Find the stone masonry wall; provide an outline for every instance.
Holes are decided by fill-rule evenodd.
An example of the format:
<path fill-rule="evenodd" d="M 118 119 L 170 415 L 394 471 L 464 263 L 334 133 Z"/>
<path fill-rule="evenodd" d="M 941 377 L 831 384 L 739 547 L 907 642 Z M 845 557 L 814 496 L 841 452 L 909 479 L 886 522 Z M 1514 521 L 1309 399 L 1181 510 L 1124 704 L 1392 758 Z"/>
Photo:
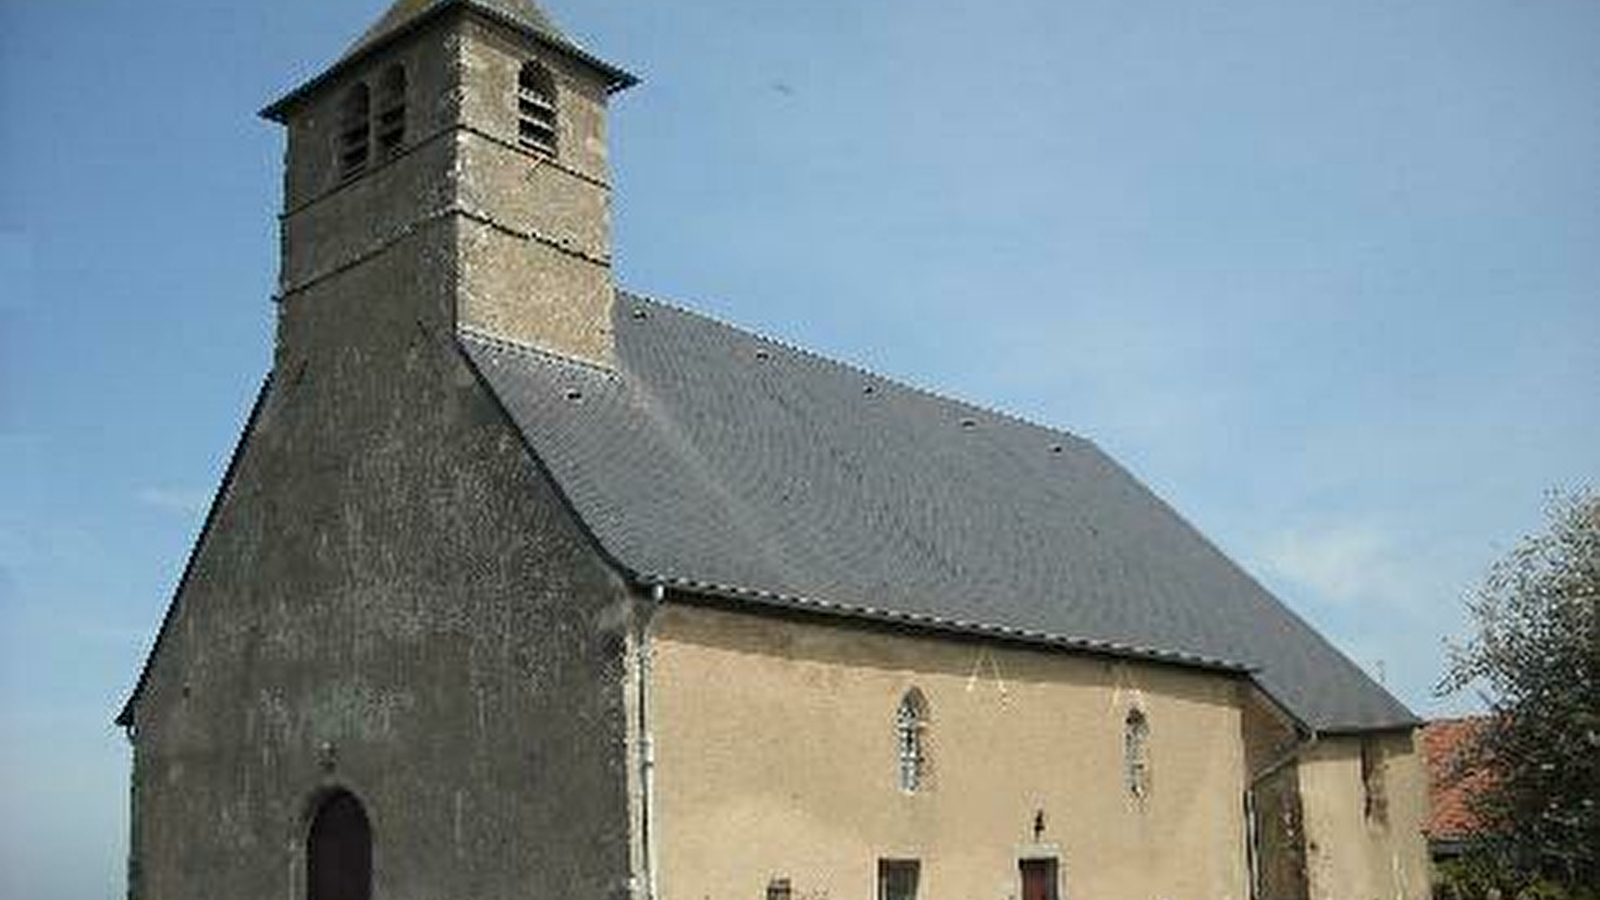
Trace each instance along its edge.
<path fill-rule="evenodd" d="M 407 234 L 378 259 L 326 278 L 285 302 L 273 385 L 136 704 L 132 897 L 141 900 L 213 900 L 218 897 L 301 899 L 304 895 L 304 838 L 317 796 L 334 787 L 350 789 L 365 803 L 374 833 L 375 895 L 390 900 L 623 896 L 629 884 L 624 668 L 629 592 L 597 554 L 453 345 L 451 326 L 458 226 L 445 220 Z"/>

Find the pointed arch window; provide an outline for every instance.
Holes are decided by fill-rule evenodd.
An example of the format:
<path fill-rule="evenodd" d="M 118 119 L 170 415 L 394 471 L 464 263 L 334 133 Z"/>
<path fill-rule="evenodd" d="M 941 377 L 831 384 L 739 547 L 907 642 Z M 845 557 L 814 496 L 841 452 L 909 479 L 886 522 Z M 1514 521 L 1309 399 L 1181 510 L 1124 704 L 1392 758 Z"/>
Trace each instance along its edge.
<path fill-rule="evenodd" d="M 355 796 L 346 791 L 336 791 L 323 799 L 316 812 L 307 839 L 307 900 L 371 900 L 371 873 L 372 843 L 370 825 L 363 806 Z"/>
<path fill-rule="evenodd" d="M 548 155 L 555 155 L 557 147 L 557 115 L 555 82 L 549 72 L 540 64 L 530 61 L 523 65 L 518 78 L 518 140 L 523 147 Z"/>
<path fill-rule="evenodd" d="M 918 688 L 912 688 L 903 697 L 897 709 L 895 723 L 897 736 L 899 788 L 905 793 L 914 793 L 923 787 L 927 770 L 927 760 L 925 742 L 928 712 L 926 699 Z"/>
<path fill-rule="evenodd" d="M 1143 800 L 1149 795 L 1151 784 L 1151 770 L 1149 756 L 1149 744 L 1150 728 L 1148 719 L 1144 712 L 1138 709 L 1129 710 L 1125 719 L 1123 739 L 1124 751 L 1125 785 L 1129 795 L 1138 800 Z"/>
<path fill-rule="evenodd" d="M 404 146 L 406 134 L 407 87 L 407 74 L 403 65 L 395 64 L 386 70 L 380 82 L 377 121 L 377 141 L 380 157 L 387 158 L 393 155 Z"/>
<path fill-rule="evenodd" d="M 340 110 L 337 143 L 338 165 L 341 179 L 347 180 L 358 176 L 366 169 L 370 154 L 370 91 L 364 82 L 352 87 L 340 105 Z"/>

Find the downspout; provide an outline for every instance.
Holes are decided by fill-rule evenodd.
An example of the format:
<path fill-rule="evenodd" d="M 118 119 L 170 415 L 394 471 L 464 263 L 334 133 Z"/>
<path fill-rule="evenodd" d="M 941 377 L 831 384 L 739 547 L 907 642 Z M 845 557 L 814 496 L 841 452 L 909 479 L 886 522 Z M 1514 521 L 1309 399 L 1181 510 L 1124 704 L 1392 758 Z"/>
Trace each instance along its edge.
<path fill-rule="evenodd" d="M 1259 832 L 1256 819 L 1256 790 L 1261 783 L 1298 759 L 1302 754 L 1315 746 L 1320 740 L 1320 734 L 1312 730 L 1307 737 L 1293 745 L 1276 759 L 1251 777 L 1245 796 L 1250 892 L 1252 898 L 1260 899 L 1260 873 Z"/>
<path fill-rule="evenodd" d="M 636 641 L 636 666 L 637 726 L 640 746 L 639 763 L 641 818 L 640 826 L 641 834 L 640 848 L 645 878 L 643 900 L 655 900 L 658 880 L 653 816 L 654 802 L 654 751 L 651 727 L 649 693 L 651 670 L 651 651 L 648 626 L 653 615 L 642 618 Z M 660 583 L 650 587 L 650 599 L 652 610 L 664 601 L 665 589 Z"/>
<path fill-rule="evenodd" d="M 1252 777 L 1249 788 L 1251 792 L 1263 781 L 1294 761 L 1304 752 L 1310 749 L 1320 741 L 1320 735 L 1313 731 L 1307 738 L 1293 745 L 1278 758 Z"/>

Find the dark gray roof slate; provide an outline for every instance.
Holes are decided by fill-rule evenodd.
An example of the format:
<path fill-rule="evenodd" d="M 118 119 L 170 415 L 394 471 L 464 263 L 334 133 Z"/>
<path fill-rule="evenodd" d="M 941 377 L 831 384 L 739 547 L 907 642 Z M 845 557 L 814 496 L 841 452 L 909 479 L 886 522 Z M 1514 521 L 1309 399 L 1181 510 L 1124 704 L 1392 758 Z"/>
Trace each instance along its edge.
<path fill-rule="evenodd" d="M 259 115 L 273 121 L 284 122 L 291 107 L 382 46 L 425 24 L 448 9 L 460 7 L 468 9 L 531 37 L 545 45 L 586 63 L 605 75 L 609 90 L 618 91 L 639 83 L 636 76 L 598 58 L 562 33 L 551 18 L 530 0 L 397 0 L 391 8 L 370 28 L 329 68 L 264 108 Z"/>
<path fill-rule="evenodd" d="M 444 7 L 460 4 L 471 6 L 495 18 L 558 43 L 571 43 L 546 13 L 530 0 L 399 0 L 345 53 L 347 57 L 361 54 L 432 15 Z"/>
<path fill-rule="evenodd" d="M 1264 689 L 1312 729 L 1342 731 L 1404 727 L 1416 717 L 1088 440 L 920 391 L 652 300 L 622 295 L 615 318 L 619 372 L 610 373 L 465 333 L 463 347 L 608 555 L 639 578 L 707 593 L 1209 666 L 1250 668 Z"/>

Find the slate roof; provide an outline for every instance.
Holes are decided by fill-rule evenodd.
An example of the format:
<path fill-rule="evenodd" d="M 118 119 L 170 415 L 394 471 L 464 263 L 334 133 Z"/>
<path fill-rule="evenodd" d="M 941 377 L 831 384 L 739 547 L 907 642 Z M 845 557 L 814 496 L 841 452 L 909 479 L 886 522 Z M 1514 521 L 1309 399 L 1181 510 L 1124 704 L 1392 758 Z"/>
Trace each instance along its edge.
<path fill-rule="evenodd" d="M 616 91 L 638 84 L 636 76 L 600 59 L 566 36 L 546 13 L 530 0 L 397 0 L 389 10 L 350 47 L 343 56 L 325 71 L 268 106 L 260 114 L 266 119 L 283 122 L 291 106 L 334 78 L 341 72 L 384 45 L 418 28 L 452 8 L 466 8 L 593 66 L 607 77 L 609 90 Z"/>
<path fill-rule="evenodd" d="M 1090 441 L 918 390 L 643 297 L 620 295 L 615 324 L 619 371 L 611 373 L 464 332 L 461 345 L 606 553 L 638 580 L 758 604 L 799 607 L 1201 666 L 1250 670 L 1261 687 L 1308 727 L 1328 733 L 1409 727 L 1417 721 L 1410 712 Z"/>
<path fill-rule="evenodd" d="M 399 0 L 347 51 L 346 56 L 356 55 L 382 43 L 445 7 L 459 4 L 462 0 Z M 496 18 L 556 42 L 570 43 L 551 18 L 529 0 L 464 0 L 465 3 Z"/>

